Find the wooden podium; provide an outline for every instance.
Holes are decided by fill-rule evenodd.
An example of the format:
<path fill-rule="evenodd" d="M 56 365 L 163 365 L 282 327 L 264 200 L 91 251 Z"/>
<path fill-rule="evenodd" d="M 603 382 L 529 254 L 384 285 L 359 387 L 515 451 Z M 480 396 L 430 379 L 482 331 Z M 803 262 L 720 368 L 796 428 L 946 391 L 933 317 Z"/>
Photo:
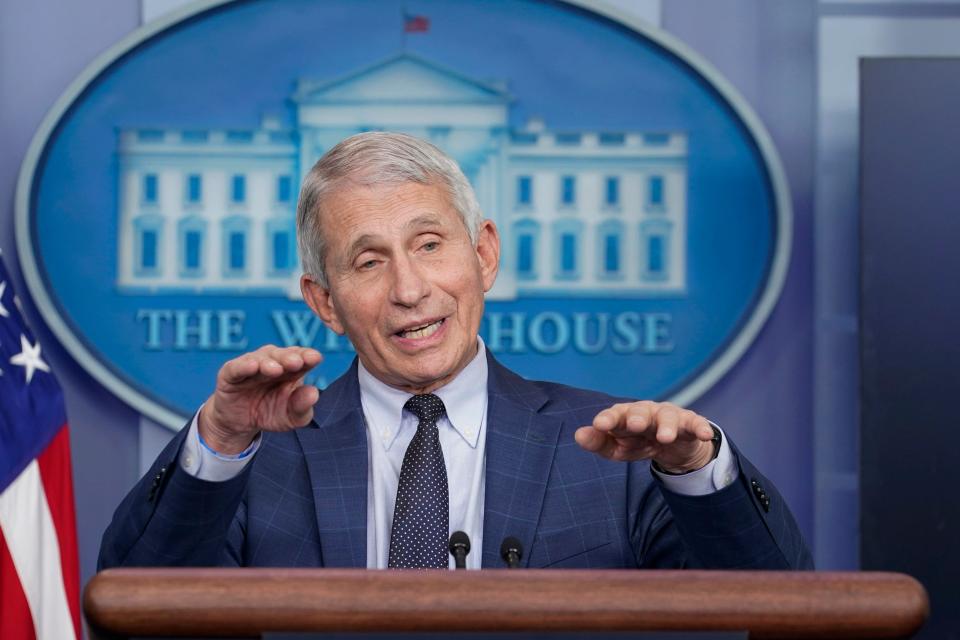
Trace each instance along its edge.
<path fill-rule="evenodd" d="M 748 631 L 750 638 L 903 638 L 917 631 L 929 613 L 926 590 L 915 579 L 896 573 L 876 573 L 577 570 L 390 571 L 313 569 L 115 569 L 101 572 L 86 585 L 83 607 L 94 638 L 138 636 L 259 637 L 266 632 L 477 631 Z"/>

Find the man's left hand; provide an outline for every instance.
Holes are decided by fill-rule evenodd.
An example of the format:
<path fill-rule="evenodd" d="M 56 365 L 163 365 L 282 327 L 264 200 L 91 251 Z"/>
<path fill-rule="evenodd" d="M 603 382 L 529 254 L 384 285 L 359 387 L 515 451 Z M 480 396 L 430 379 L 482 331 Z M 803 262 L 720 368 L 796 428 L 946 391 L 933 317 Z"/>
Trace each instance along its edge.
<path fill-rule="evenodd" d="M 649 401 L 616 404 L 597 414 L 591 426 L 585 426 L 578 429 L 574 437 L 581 447 L 611 460 L 624 461 L 651 459 L 663 470 L 672 473 L 682 473 L 700 469 L 712 460 L 714 454 L 713 429 L 707 420 L 694 412 L 669 403 L 660 403 Z"/>

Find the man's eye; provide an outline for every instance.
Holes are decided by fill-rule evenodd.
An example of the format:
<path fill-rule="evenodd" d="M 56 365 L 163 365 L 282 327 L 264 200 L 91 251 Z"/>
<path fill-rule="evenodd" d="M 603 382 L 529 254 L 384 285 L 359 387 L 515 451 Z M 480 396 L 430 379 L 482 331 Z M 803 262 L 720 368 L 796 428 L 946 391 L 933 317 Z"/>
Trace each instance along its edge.
<path fill-rule="evenodd" d="M 359 264 L 359 270 L 369 270 L 375 267 L 378 261 L 370 259 Z"/>
<path fill-rule="evenodd" d="M 434 251 L 439 248 L 439 241 L 430 241 L 423 245 L 424 250 L 430 252 Z"/>

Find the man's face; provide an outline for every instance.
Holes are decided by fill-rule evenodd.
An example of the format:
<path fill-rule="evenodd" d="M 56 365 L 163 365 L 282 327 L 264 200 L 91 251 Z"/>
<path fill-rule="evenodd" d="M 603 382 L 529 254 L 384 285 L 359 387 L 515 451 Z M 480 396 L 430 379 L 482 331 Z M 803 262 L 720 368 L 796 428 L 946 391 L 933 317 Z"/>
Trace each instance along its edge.
<path fill-rule="evenodd" d="M 476 355 L 477 337 L 484 304 L 484 294 L 493 284 L 498 270 L 499 238 L 493 222 L 485 221 L 479 230 L 477 246 L 472 245 L 466 228 L 442 187 L 413 183 L 369 187 L 349 185 L 331 194 L 320 215 L 327 246 L 326 263 L 329 288 L 324 288 L 306 275 L 301 282 L 305 300 L 333 331 L 348 335 L 365 367 L 382 382 L 415 393 L 427 393 L 447 383 Z"/>

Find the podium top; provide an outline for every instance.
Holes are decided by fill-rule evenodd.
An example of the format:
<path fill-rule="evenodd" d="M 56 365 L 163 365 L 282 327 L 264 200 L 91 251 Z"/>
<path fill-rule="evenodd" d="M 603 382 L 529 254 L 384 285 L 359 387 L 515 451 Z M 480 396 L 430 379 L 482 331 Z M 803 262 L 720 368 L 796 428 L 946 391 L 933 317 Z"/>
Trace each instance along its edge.
<path fill-rule="evenodd" d="M 113 635 L 158 636 L 257 637 L 269 631 L 534 631 L 746 630 L 752 638 L 907 638 L 923 624 L 929 609 L 927 594 L 917 580 L 903 574 L 868 572 L 793 572 L 573 570 L 401 571 L 317 569 L 143 569 L 109 569 L 92 578 L 84 592 L 84 610 L 92 629 Z"/>

